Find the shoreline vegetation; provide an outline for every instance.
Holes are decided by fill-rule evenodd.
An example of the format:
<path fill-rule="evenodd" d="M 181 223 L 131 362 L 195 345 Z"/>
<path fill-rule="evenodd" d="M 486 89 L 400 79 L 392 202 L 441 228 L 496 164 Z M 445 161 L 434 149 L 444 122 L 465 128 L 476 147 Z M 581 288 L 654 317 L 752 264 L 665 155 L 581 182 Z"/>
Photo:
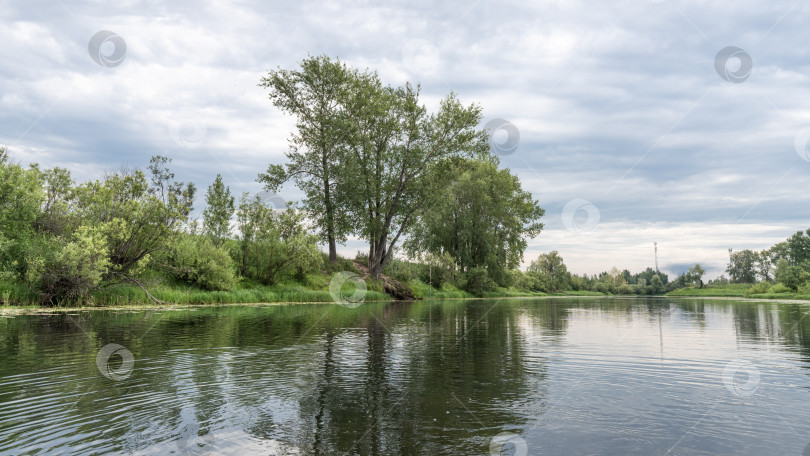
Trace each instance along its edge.
<path fill-rule="evenodd" d="M 93 306 L 86 305 L 63 307 L 46 307 L 34 305 L 10 305 L 0 306 L 0 317 L 11 317 L 16 315 L 65 313 L 99 311 L 121 312 L 126 311 L 157 311 L 190 310 L 207 307 L 224 307 L 233 306 L 266 307 L 292 305 L 335 305 L 334 301 L 285 301 L 263 302 L 224 302 L 220 303 L 206 302 L 180 304 L 172 303 L 156 304 L 150 300 L 141 304 L 135 303 L 115 305 Z M 579 294 L 575 292 L 564 293 L 520 295 L 489 296 L 485 297 L 477 296 L 446 298 L 427 298 L 428 300 L 447 301 L 463 300 L 467 301 L 513 299 L 561 299 L 606 298 L 638 299 L 643 298 L 707 299 L 715 301 L 722 301 L 727 300 L 749 302 L 766 302 L 788 304 L 810 304 L 810 296 L 802 295 L 795 297 L 788 295 L 778 295 L 730 296 L 711 295 L 670 294 L 645 296 L 633 295 L 607 295 L 600 293 Z M 378 300 L 363 300 L 364 305 L 384 304 L 394 302 L 389 298 Z"/>
<path fill-rule="evenodd" d="M 319 302 L 567 296 L 687 296 L 810 299 L 810 228 L 764 251 L 731 251 L 727 274 L 704 284 L 705 270 L 698 263 L 674 279 L 649 267 L 637 274 L 614 267 L 597 275 L 571 274 L 557 250 L 540 254 L 521 271 L 528 240 L 542 234 L 544 210 L 509 169 L 501 167 L 491 131 L 479 127 L 484 117 L 478 104 L 465 105 L 451 92 L 432 113 L 421 101 L 419 85 L 387 86 L 375 72 L 356 70 L 326 56 L 304 58 L 297 70 L 274 69 L 260 80 L 274 106 L 297 119 L 284 164 L 272 163 L 256 176 L 265 191 L 233 195 L 219 173 L 207 189 L 201 213 L 194 212 L 196 185 L 176 180 L 168 157 L 153 155 L 146 169 L 126 168 L 86 182 L 76 182 L 68 169 L 16 164 L 6 149 L 0 146 L 0 306 L 77 307 L 112 307 L 142 304 L 228 304 L 270 302 Z M 352 259 L 338 257 L 336 248 L 350 238 L 362 239 L 369 248 Z M 275 192 L 292 183 L 306 196 L 299 202 L 286 202 Z"/>

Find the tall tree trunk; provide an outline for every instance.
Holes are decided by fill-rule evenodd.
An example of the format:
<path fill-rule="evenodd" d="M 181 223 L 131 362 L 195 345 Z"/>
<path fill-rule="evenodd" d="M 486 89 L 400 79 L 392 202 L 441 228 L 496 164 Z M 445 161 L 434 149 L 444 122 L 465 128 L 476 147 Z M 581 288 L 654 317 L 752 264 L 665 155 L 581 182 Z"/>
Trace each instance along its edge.
<path fill-rule="evenodd" d="M 369 259 L 370 263 L 371 263 L 369 268 L 371 276 L 375 279 L 379 279 L 390 254 L 386 249 L 387 236 L 384 235 L 374 243 L 373 241 L 374 256 Z"/>
<path fill-rule="evenodd" d="M 329 261 L 336 265 L 337 261 L 334 221 L 334 208 L 331 199 L 330 181 L 327 173 L 325 172 L 323 179 L 324 183 L 324 201 L 326 216 L 326 223 L 327 239 L 329 251 Z M 328 164 L 326 154 L 322 154 L 322 165 L 326 171 Z"/>

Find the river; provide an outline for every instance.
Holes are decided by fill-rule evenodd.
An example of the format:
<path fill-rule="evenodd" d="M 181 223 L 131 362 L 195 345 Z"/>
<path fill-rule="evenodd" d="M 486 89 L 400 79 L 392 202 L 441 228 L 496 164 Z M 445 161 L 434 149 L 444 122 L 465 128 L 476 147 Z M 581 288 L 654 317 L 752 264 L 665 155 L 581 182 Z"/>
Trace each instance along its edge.
<path fill-rule="evenodd" d="M 534 298 L 526 299 L 369 303 L 353 308 L 331 305 L 229 306 L 159 310 L 100 310 L 0 317 L 0 454 L 60 455 L 151 454 L 204 455 L 398 455 L 809 455 L 810 446 L 810 304 L 679 298 Z"/>

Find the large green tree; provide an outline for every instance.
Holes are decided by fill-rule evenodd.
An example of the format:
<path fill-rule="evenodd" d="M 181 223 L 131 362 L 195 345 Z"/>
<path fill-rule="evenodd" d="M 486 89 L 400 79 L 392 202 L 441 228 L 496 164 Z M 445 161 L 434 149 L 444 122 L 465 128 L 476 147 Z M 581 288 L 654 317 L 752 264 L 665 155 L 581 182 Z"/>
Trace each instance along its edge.
<path fill-rule="evenodd" d="M 696 264 L 690 268 L 686 274 L 684 274 L 684 281 L 691 283 L 698 284 L 699 288 L 703 288 L 704 284 L 702 278 L 705 274 L 704 268 L 700 264 Z"/>
<path fill-rule="evenodd" d="M 527 274 L 537 278 L 542 286 L 548 291 L 560 291 L 564 290 L 568 287 L 571 276 L 562 258 L 557 251 L 553 251 L 539 255 L 538 259 L 532 262 L 527 269 Z"/>
<path fill-rule="evenodd" d="M 482 157 L 488 154 L 485 131 L 476 128 L 481 120 L 481 108 L 475 105 L 465 106 L 452 94 L 440 101 L 439 111 L 431 115 L 420 101 L 419 88 L 409 85 L 394 89 L 382 86 L 376 77 L 358 78 L 358 87 L 354 92 L 358 100 L 352 104 L 360 107 L 352 132 L 350 149 L 343 169 L 353 184 L 351 192 L 345 194 L 355 232 L 369 243 L 369 269 L 373 277 L 378 278 L 401 237 L 416 223 L 419 214 L 433 203 L 458 178 L 460 158 Z"/>
<path fill-rule="evenodd" d="M 522 189 L 519 180 L 506 169 L 500 170 L 494 161 L 470 161 L 465 172 L 441 193 L 435 195 L 435 202 L 420 213 L 406 245 L 411 251 L 424 251 L 439 255 L 445 253 L 453 257 L 462 273 L 473 267 L 486 267 L 492 279 L 502 286 L 508 285 L 505 280 L 508 276 L 505 270 L 518 268 L 527 245 L 527 239 L 538 235 L 543 227 L 539 220 L 544 213 L 530 193 Z"/>
<path fill-rule="evenodd" d="M 208 187 L 206 198 L 207 206 L 203 213 L 204 220 L 203 225 L 204 234 L 210 236 L 215 246 L 220 246 L 225 238 L 230 234 L 230 221 L 235 209 L 234 202 L 234 198 L 231 194 L 230 189 L 224 185 L 221 174 L 217 174 L 215 179 L 211 186 Z"/>
<path fill-rule="evenodd" d="M 732 282 L 739 283 L 756 283 L 757 265 L 760 256 L 755 252 L 749 249 L 739 251 L 733 252 L 730 258 L 730 263 L 725 271 L 729 273 Z"/>
<path fill-rule="evenodd" d="M 800 231 L 797 232 L 787 240 L 788 261 L 793 265 L 798 265 L 810 260 L 810 229 L 808 229 L 804 232 Z"/>
<path fill-rule="evenodd" d="M 303 205 L 318 228 L 321 240 L 328 244 L 330 261 L 336 262 L 336 244 L 344 242 L 350 228 L 341 199 L 335 196 L 339 186 L 348 185 L 348 176 L 338 170 L 341 164 L 341 156 L 351 130 L 347 125 L 353 117 L 345 106 L 358 73 L 337 60 L 333 60 L 326 56 L 305 58 L 297 70 L 278 69 L 271 71 L 261 79 L 260 86 L 269 89 L 269 97 L 275 106 L 296 117 L 296 130 L 289 139 L 288 163 L 284 167 L 273 163 L 259 177 L 269 191 L 276 192 L 285 181 L 292 180 L 307 195 Z"/>

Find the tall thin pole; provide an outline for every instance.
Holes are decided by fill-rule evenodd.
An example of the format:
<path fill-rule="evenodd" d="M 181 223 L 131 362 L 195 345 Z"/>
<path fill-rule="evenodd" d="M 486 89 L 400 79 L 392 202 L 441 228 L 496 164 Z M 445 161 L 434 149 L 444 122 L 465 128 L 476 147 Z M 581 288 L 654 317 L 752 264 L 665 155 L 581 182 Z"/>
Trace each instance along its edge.
<path fill-rule="evenodd" d="M 659 272 L 658 258 L 657 253 L 657 242 L 654 242 L 655 258 L 656 273 L 657 272 Z"/>

